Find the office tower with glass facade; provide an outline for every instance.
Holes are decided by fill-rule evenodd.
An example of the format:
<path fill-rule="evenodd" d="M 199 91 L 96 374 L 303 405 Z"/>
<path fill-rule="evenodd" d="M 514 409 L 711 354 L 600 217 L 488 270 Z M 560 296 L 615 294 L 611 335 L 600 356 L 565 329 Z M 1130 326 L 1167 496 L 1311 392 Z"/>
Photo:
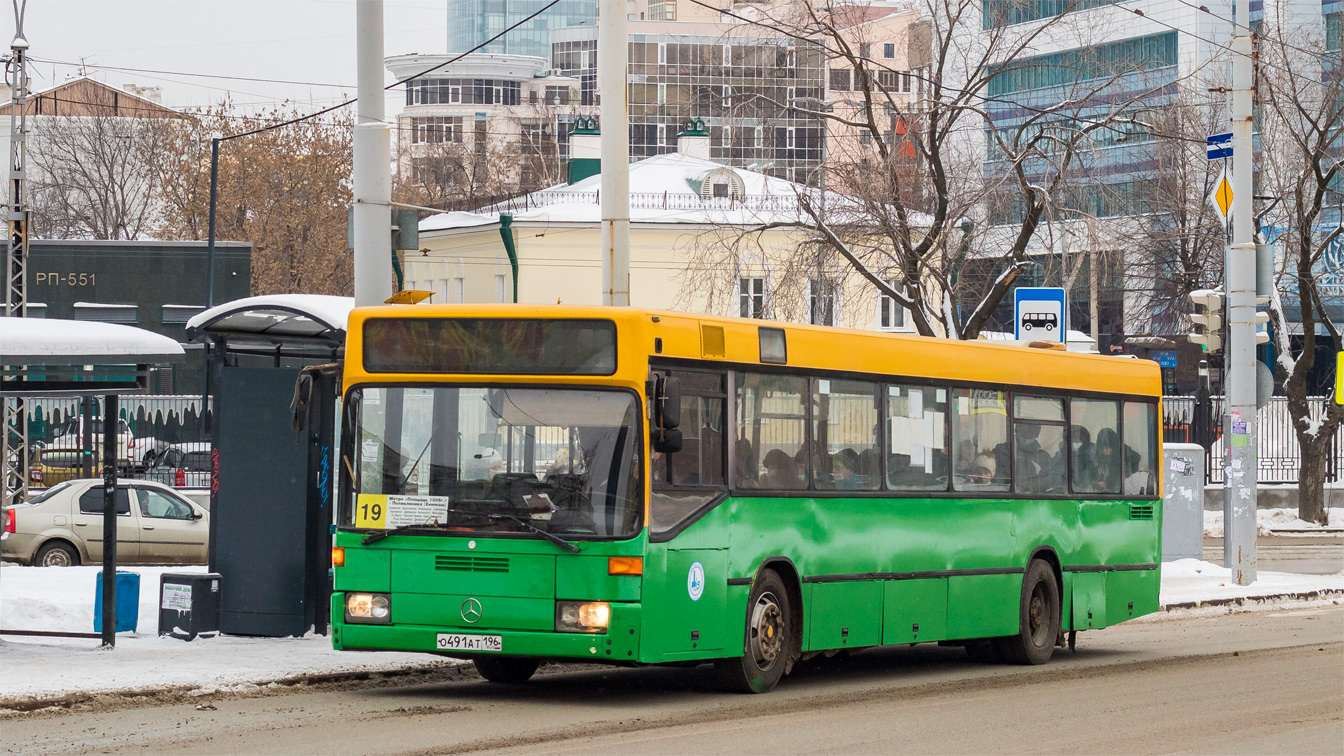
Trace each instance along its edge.
<path fill-rule="evenodd" d="M 546 5 L 549 0 L 447 0 L 448 53 L 453 54 L 466 52 L 496 36 Z M 596 0 L 560 0 L 556 5 L 518 28 L 482 48 L 479 52 L 548 57 L 550 53 L 549 30 L 571 26 L 594 26 L 596 22 Z"/>
<path fill-rule="evenodd" d="M 677 151 L 677 135 L 690 118 L 703 120 L 711 136 L 712 160 L 802 182 L 816 183 L 823 158 L 825 123 L 788 106 L 817 108 L 825 98 L 825 63 L 822 51 L 816 44 L 782 37 L 754 36 L 747 29 L 716 24 L 677 24 L 677 34 L 665 22 L 630 22 L 628 79 L 630 154 L 635 159 Z M 595 28 L 572 27 L 551 33 L 551 66 L 554 73 L 579 80 L 581 105 L 596 105 L 597 35 Z"/>

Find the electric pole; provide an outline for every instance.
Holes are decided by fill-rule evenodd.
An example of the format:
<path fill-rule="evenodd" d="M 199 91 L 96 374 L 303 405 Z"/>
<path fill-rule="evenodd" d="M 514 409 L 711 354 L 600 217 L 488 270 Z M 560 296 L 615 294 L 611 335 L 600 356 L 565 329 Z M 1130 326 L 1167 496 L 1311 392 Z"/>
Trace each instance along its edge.
<path fill-rule="evenodd" d="M 355 303 L 358 307 L 382 304 L 392 295 L 392 271 L 390 246 L 391 220 L 390 129 L 385 116 L 385 92 L 383 84 L 384 46 L 384 0 L 356 0 L 357 43 L 357 87 L 356 120 L 353 133 L 353 222 Z"/>
<path fill-rule="evenodd" d="M 602 300 L 604 305 L 625 306 L 630 305 L 629 264 L 629 155 L 627 63 L 628 59 L 626 0 L 601 0 L 598 33 L 598 91 L 600 98 L 601 163 L 600 198 L 602 225 Z"/>
<path fill-rule="evenodd" d="M 1226 271 L 1228 342 L 1226 366 L 1227 399 L 1223 438 L 1227 453 L 1224 474 L 1224 565 L 1230 569 L 1237 585 L 1249 585 L 1257 579 L 1256 547 L 1258 492 L 1256 404 L 1255 308 L 1256 290 L 1256 246 L 1254 242 L 1252 124 L 1253 96 L 1253 41 L 1250 33 L 1250 0 L 1235 0 L 1234 34 L 1232 44 L 1233 77 L 1231 119 L 1232 133 L 1232 242 L 1227 250 Z"/>
<path fill-rule="evenodd" d="M 23 20 L 26 9 L 26 0 L 14 0 L 16 31 L 11 46 L 11 55 L 6 62 L 6 78 L 11 90 L 8 220 L 9 234 L 5 268 L 5 316 L 22 318 L 27 316 L 26 273 L 28 257 L 28 230 L 29 210 L 26 204 L 26 138 L 27 134 L 26 109 L 28 90 L 27 58 L 28 44 L 23 32 Z M 27 498 L 29 453 L 25 402 L 21 396 L 0 398 L 3 408 L 3 422 L 0 426 L 0 481 L 4 484 L 0 494 L 0 504 L 10 504 Z"/>

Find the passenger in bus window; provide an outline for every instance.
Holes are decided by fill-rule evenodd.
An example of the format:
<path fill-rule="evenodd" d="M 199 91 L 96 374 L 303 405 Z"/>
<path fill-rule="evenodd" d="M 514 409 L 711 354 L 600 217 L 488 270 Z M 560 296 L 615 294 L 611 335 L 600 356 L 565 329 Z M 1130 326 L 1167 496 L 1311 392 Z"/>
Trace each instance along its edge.
<path fill-rule="evenodd" d="M 1119 437 L 1115 430 L 1108 427 L 1099 432 L 1096 443 L 1094 480 L 1096 492 L 1107 493 L 1116 493 L 1120 492 L 1121 468 L 1121 454 Z"/>
<path fill-rule="evenodd" d="M 763 461 L 765 472 L 761 477 L 761 487 L 767 489 L 775 489 L 792 490 L 800 487 L 800 478 L 798 474 L 798 468 L 793 458 L 781 449 L 775 448 L 767 452 Z"/>
<path fill-rule="evenodd" d="M 855 477 L 858 464 L 858 454 L 852 449 L 846 448 L 832 456 L 832 474 L 835 490 L 858 490 L 861 486 L 860 481 Z"/>
<path fill-rule="evenodd" d="M 988 454 L 981 454 L 974 459 L 967 473 L 968 482 L 973 485 L 988 485 L 993 481 L 997 465 L 994 457 Z"/>

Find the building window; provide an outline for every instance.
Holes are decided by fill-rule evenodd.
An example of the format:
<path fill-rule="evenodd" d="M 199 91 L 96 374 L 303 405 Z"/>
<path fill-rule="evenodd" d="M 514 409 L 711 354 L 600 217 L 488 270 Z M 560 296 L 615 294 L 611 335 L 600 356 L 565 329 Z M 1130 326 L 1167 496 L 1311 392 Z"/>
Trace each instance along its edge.
<path fill-rule="evenodd" d="M 883 46 L 883 57 L 886 59 L 894 59 L 895 55 L 895 44 L 891 43 L 885 43 Z"/>
<path fill-rule="evenodd" d="M 1089 49 L 1075 49 L 1017 60 L 1005 68 L 995 66 L 990 71 L 989 96 L 998 96 L 1037 89 L 1069 85 L 1144 70 L 1152 70 L 1176 65 L 1178 50 L 1177 33 L 1173 31 L 1098 45 Z"/>
<path fill-rule="evenodd" d="M 498 303 L 504 303 L 507 301 L 506 296 L 506 276 L 502 274 L 497 274 L 494 276 L 495 290 L 495 301 Z"/>
<path fill-rule="evenodd" d="M 566 105 L 570 104 L 571 98 L 571 89 L 566 86 L 546 86 L 545 95 L 546 104 L 551 105 Z"/>
<path fill-rule="evenodd" d="M 766 317 L 765 310 L 765 278 L 741 278 L 739 285 L 740 316 L 746 318 L 753 318 L 762 319 Z"/>
<path fill-rule="evenodd" d="M 898 91 L 898 77 L 897 72 L 888 70 L 880 70 L 878 73 L 878 82 L 887 92 L 894 92 Z"/>
<path fill-rule="evenodd" d="M 905 310 L 896 300 L 884 293 L 879 292 L 878 301 L 878 330 L 899 330 L 905 327 L 904 318 Z M 887 282 L 894 288 L 898 288 L 898 283 L 894 280 Z"/>
<path fill-rule="evenodd" d="M 463 119 L 459 117 L 427 117 L 412 119 L 412 144 L 462 143 L 462 127 Z"/>
<path fill-rule="evenodd" d="M 851 86 L 850 77 L 850 70 L 846 68 L 844 69 L 832 69 L 829 74 L 830 82 L 830 89 L 833 91 L 849 91 Z"/>
<path fill-rule="evenodd" d="M 822 325 L 831 326 L 835 325 L 835 289 L 836 285 L 833 279 L 825 277 L 819 277 L 808 280 L 809 323 L 816 325 Z"/>
<path fill-rule="evenodd" d="M 465 302 L 465 279 L 462 277 L 454 277 L 453 284 L 452 294 L 454 302 L 460 304 Z"/>
<path fill-rule="evenodd" d="M 863 146 L 871 146 L 872 142 L 872 132 L 866 128 L 860 131 L 859 136 L 860 144 Z"/>
<path fill-rule="evenodd" d="M 859 48 L 859 56 L 863 59 L 869 59 L 871 56 L 871 43 L 865 42 L 861 42 Z"/>

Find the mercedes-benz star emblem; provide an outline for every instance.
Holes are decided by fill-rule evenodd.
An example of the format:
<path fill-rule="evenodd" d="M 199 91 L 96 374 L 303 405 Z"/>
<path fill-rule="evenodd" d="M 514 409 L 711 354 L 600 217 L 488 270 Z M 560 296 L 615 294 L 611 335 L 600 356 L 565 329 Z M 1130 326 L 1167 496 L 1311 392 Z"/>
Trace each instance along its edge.
<path fill-rule="evenodd" d="M 481 603 L 475 598 L 468 598 L 460 605 L 460 613 L 463 620 L 468 623 L 473 624 L 480 620 L 483 612 Z"/>

